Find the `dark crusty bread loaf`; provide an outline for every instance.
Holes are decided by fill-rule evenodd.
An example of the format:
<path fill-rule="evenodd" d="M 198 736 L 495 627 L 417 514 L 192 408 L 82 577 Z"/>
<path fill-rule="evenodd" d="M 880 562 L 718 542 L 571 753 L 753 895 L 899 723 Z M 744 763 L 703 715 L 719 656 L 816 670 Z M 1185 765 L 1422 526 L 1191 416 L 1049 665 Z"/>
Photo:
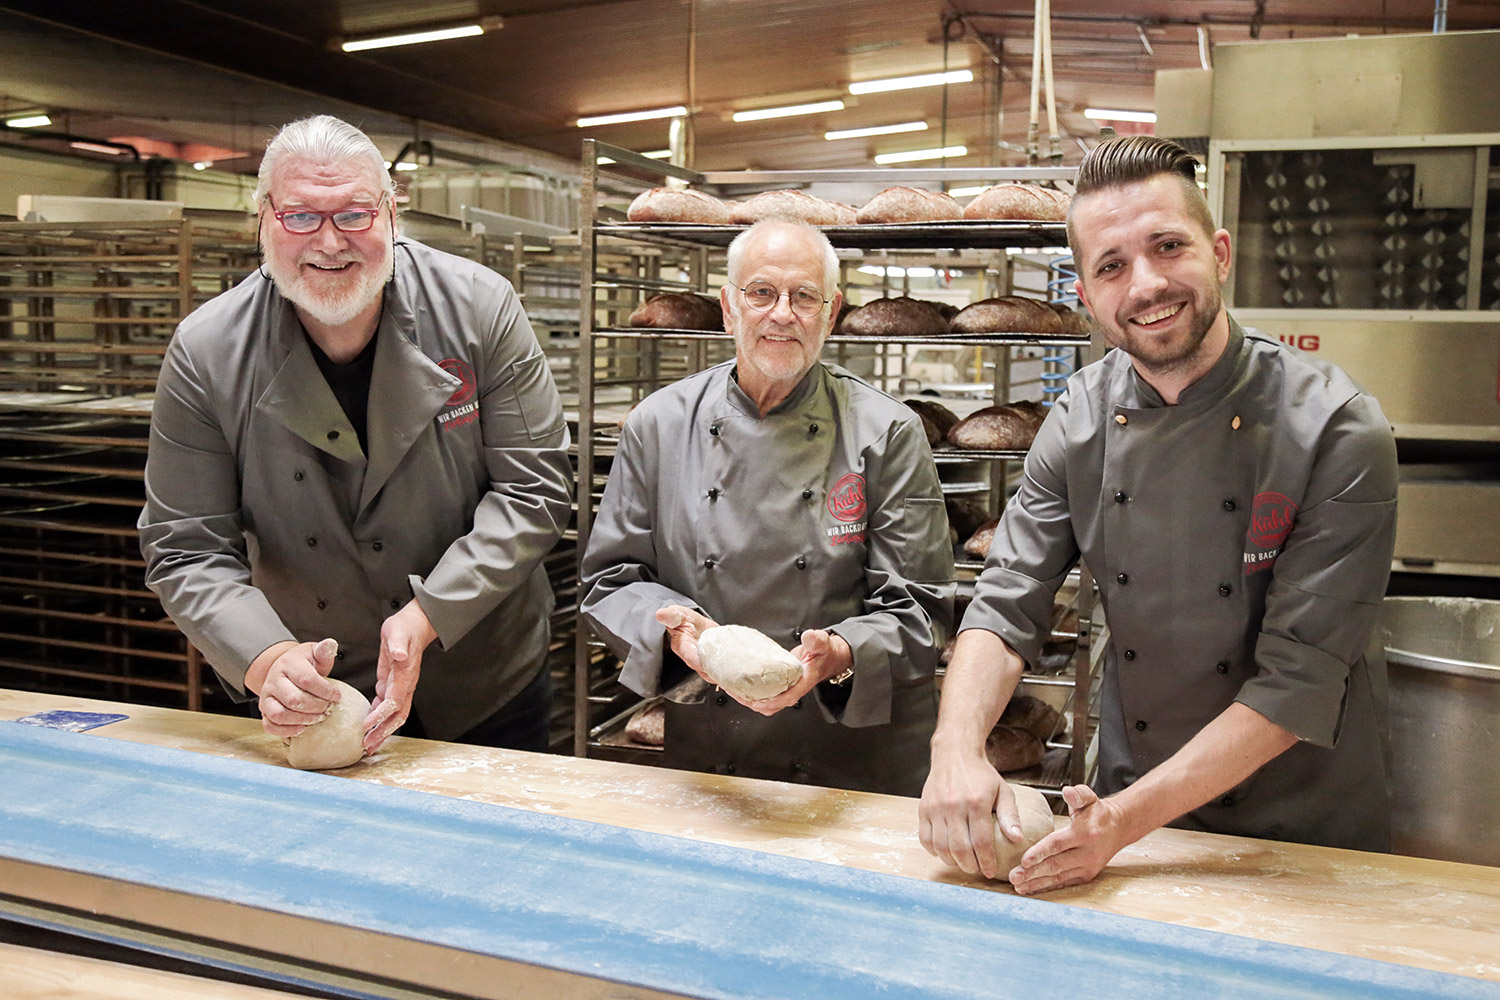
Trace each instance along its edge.
<path fill-rule="evenodd" d="M 637 196 L 627 210 L 627 219 L 632 222 L 702 223 L 724 225 L 730 222 L 729 212 L 723 202 L 709 195 L 689 189 L 678 189 L 661 187 L 648 190 Z"/>
<path fill-rule="evenodd" d="M 945 496 L 945 507 L 950 526 L 959 539 L 967 539 L 988 522 L 995 519 L 986 499 L 978 495 Z"/>
<path fill-rule="evenodd" d="M 631 741 L 650 746 L 664 746 L 665 740 L 664 724 L 665 706 L 658 702 L 635 713 L 626 724 L 625 734 Z"/>
<path fill-rule="evenodd" d="M 962 209 L 954 199 L 945 193 L 900 186 L 893 186 L 882 191 L 865 204 L 857 213 L 856 220 L 858 224 L 874 224 L 957 221 L 963 218 Z"/>
<path fill-rule="evenodd" d="M 976 302 L 961 310 L 954 318 L 951 325 L 954 333 L 975 334 L 1014 333 L 1031 333 L 1056 334 L 1064 332 L 1064 321 L 1061 315 L 1045 302 L 1020 296 L 1001 296 Z"/>
<path fill-rule="evenodd" d="M 1027 183 L 1003 183 L 988 188 L 972 199 L 964 208 L 963 216 L 967 221 L 988 220 L 1065 221 L 1070 198 L 1057 190 Z"/>
<path fill-rule="evenodd" d="M 929 445 L 935 446 L 944 441 L 948 430 L 958 422 L 959 417 L 942 404 L 928 400 L 916 399 L 909 399 L 904 402 L 918 414 L 922 421 Z"/>
<path fill-rule="evenodd" d="M 1026 730 L 998 724 L 986 738 L 985 749 L 986 758 L 995 769 L 1001 773 L 1025 769 L 1040 763 L 1045 753 L 1045 744 L 1032 733 Z"/>
<path fill-rule="evenodd" d="M 652 296 L 634 310 L 629 317 L 630 327 L 649 328 L 718 331 L 725 329 L 719 300 L 696 294 L 667 292 Z"/>
<path fill-rule="evenodd" d="M 1060 733 L 1062 729 L 1062 715 L 1046 702 L 1032 696 L 1016 694 L 1012 696 L 1000 718 L 998 725 L 1008 726 L 1029 732 L 1045 742 Z"/>
<path fill-rule="evenodd" d="M 1091 331 L 1089 319 L 1085 313 L 1073 309 L 1070 305 L 1060 302 L 1048 303 L 1061 318 L 1063 323 L 1063 333 L 1073 335 L 1088 335 Z"/>
<path fill-rule="evenodd" d="M 915 337 L 941 335 L 949 333 L 949 324 L 931 304 L 907 297 L 894 297 L 875 300 L 852 311 L 841 323 L 841 332 L 848 335 L 863 336 L 910 336 Z"/>
<path fill-rule="evenodd" d="M 948 442 L 957 448 L 976 450 L 1022 450 L 1029 448 L 1046 415 L 1046 410 L 1039 402 L 1023 401 L 982 408 L 971 414 L 952 428 L 948 434 Z"/>
<path fill-rule="evenodd" d="M 841 206 L 798 190 L 779 190 L 759 193 L 738 203 L 730 215 L 731 223 L 748 225 L 770 218 L 797 220 L 814 226 L 845 225 L 850 213 L 847 206 Z"/>
<path fill-rule="evenodd" d="M 993 540 L 994 533 L 999 523 L 999 518 L 992 518 L 977 529 L 964 545 L 964 553 L 982 560 L 987 558 L 988 552 Z"/>

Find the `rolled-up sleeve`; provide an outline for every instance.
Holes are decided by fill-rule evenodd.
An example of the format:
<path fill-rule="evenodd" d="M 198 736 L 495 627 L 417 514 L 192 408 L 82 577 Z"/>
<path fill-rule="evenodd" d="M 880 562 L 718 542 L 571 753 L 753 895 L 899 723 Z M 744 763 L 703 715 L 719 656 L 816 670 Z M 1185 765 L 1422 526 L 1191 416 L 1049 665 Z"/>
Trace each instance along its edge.
<path fill-rule="evenodd" d="M 838 714 L 839 722 L 852 727 L 883 724 L 890 721 L 892 688 L 932 677 L 938 656 L 952 628 L 956 584 L 946 512 L 933 458 L 918 420 L 896 422 L 866 467 L 871 515 L 868 526 L 868 554 L 864 575 L 868 589 L 862 613 L 829 626 L 829 630 L 845 639 L 852 649 L 855 673 L 848 701 Z"/>
<path fill-rule="evenodd" d="M 570 516 L 572 472 L 568 456 L 569 437 L 559 396 L 545 358 L 515 294 L 504 284 L 487 296 L 475 293 L 479 303 L 495 302 L 484 346 L 486 381 L 481 388 L 480 413 L 485 464 L 491 482 L 476 508 L 471 530 L 454 540 L 428 574 L 409 578 L 414 594 L 445 648 L 450 648 L 528 579 L 565 530 Z"/>
<path fill-rule="evenodd" d="M 978 628 L 995 633 L 1027 663 L 1035 664 L 1049 630 L 1055 594 L 1080 556 L 1070 511 L 1067 486 L 1066 437 L 1068 394 L 1057 399 L 1028 453 L 1020 486 L 1003 511 L 983 570 L 976 582 L 974 595 L 959 630 Z"/>
<path fill-rule="evenodd" d="M 1335 746 L 1342 721 L 1350 667 L 1361 658 L 1377 620 L 1389 576 L 1395 534 L 1397 467 L 1394 439 L 1384 415 L 1372 398 L 1360 394 L 1346 403 L 1324 429 L 1303 505 L 1272 571 L 1264 618 L 1255 649 L 1257 673 L 1243 685 L 1237 699 L 1306 742 L 1323 747 Z"/>
<path fill-rule="evenodd" d="M 295 638 L 260 590 L 253 585 L 241 514 L 240 488 L 236 463 L 211 401 L 211 389 L 193 363 L 185 337 L 175 336 L 165 357 L 154 398 L 145 479 L 146 502 L 138 520 L 140 547 L 146 563 L 146 585 L 157 595 L 174 622 L 238 696 L 249 697 L 243 681 L 250 662 L 270 645 Z"/>

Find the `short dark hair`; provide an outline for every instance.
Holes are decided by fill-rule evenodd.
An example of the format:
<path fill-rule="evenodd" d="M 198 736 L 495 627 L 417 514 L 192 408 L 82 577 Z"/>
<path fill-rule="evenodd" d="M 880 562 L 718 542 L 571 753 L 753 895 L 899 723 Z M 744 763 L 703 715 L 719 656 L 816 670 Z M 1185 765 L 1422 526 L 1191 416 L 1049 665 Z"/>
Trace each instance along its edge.
<path fill-rule="evenodd" d="M 1210 236 L 1215 230 L 1213 220 L 1196 179 L 1199 162 L 1187 149 L 1172 140 L 1149 135 L 1132 135 L 1105 139 L 1086 154 L 1077 171 L 1073 203 L 1100 190 L 1142 182 L 1163 175 L 1175 176 L 1183 182 L 1189 211 Z M 1072 222 L 1073 211 L 1070 205 L 1068 216 L 1068 237 L 1076 255 L 1078 250 Z"/>

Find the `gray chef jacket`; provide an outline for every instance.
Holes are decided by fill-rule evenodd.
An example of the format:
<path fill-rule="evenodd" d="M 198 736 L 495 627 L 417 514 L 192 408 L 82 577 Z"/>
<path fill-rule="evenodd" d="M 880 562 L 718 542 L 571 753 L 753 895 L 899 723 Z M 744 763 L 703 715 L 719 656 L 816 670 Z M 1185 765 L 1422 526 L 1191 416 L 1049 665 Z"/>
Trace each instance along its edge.
<path fill-rule="evenodd" d="M 479 264 L 400 238 L 395 244 L 395 277 L 385 288 L 369 394 L 367 455 L 316 363 L 294 308 L 259 271 L 182 320 L 168 350 L 155 394 L 140 534 L 148 585 L 237 699 L 248 698 L 243 679 L 251 661 L 276 641 L 335 638 L 341 646 L 333 675 L 372 694 L 382 621 L 415 596 L 439 637 L 425 654 L 413 704 L 430 736 L 450 740 L 492 715 L 537 675 L 548 645 L 552 594 L 541 562 L 569 521 L 571 474 L 561 404 L 543 354 L 509 282 Z"/>
<path fill-rule="evenodd" d="M 583 563 L 583 617 L 624 662 L 620 681 L 643 696 L 656 695 L 678 678 L 663 675 L 663 656 L 675 660 L 654 612 L 673 603 L 696 608 L 717 622 L 755 627 L 791 649 L 806 628 L 828 629 L 846 639 L 854 655 L 854 676 L 844 704 L 826 686 L 772 717 L 761 716 L 718 692 L 692 704 L 668 703 L 665 762 L 683 768 L 911 795 L 921 793 L 936 715 L 935 665 L 953 621 L 954 571 L 945 510 L 933 460 L 920 422 L 910 409 L 838 367 L 817 363 L 789 397 L 764 417 L 733 377 L 734 363 L 728 361 L 650 395 L 628 417 Z"/>
<path fill-rule="evenodd" d="M 1389 850 L 1389 791 L 1385 764 L 1386 676 L 1380 649 L 1366 650 L 1383 599 L 1394 543 L 1397 472 L 1393 435 L 1376 401 L 1336 368 L 1231 322 L 1230 342 L 1218 363 L 1169 407 L 1119 350 L 1074 375 L 1045 422 L 1025 463 L 1024 481 L 1005 512 L 963 626 L 996 632 L 1029 663 L 1035 661 L 1047 628 L 1054 592 L 1080 554 L 1096 577 L 1109 630 L 1100 714 L 1098 792 L 1117 792 L 1168 758 L 1233 702 L 1241 702 L 1293 733 L 1300 741 L 1233 790 L 1174 823 L 1192 829 L 1369 850 Z"/>

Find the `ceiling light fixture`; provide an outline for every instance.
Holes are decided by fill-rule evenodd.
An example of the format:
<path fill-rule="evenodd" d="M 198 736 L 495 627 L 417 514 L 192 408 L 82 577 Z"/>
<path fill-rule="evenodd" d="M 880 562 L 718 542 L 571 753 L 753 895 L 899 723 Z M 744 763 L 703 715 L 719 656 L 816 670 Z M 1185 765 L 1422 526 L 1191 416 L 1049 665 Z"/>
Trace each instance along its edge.
<path fill-rule="evenodd" d="M 500 17 L 487 17 L 477 21 L 443 27 L 398 32 L 353 39 L 335 39 L 338 48 L 345 52 L 353 52 L 483 35 L 486 31 L 497 30 L 504 24 Z"/>
<path fill-rule="evenodd" d="M 213 166 L 212 161 L 196 161 L 192 163 L 193 169 L 200 171 L 206 170 Z"/>
<path fill-rule="evenodd" d="M 825 140 L 833 141 L 843 139 L 922 131 L 928 129 L 928 124 L 924 121 L 918 121 L 889 125 L 841 130 L 828 131 L 824 133 Z"/>
<path fill-rule="evenodd" d="M 851 83 L 848 88 L 849 93 L 857 95 L 918 88 L 953 83 L 971 82 L 974 78 L 973 71 L 965 69 L 946 72 L 874 80 Z"/>
<path fill-rule="evenodd" d="M 844 101 L 835 99 L 826 101 L 797 105 L 756 109 L 733 112 L 732 119 L 736 122 L 747 122 L 842 110 L 846 107 Z"/>
<path fill-rule="evenodd" d="M 1150 112 L 1110 109 L 1086 108 L 1083 113 L 1085 117 L 1100 121 L 1123 121 L 1143 123 L 1154 123 L 1157 119 L 1156 113 Z"/>
<path fill-rule="evenodd" d="M 669 107 L 580 118 L 575 123 L 577 127 L 585 127 L 684 116 L 688 113 L 686 107 L 679 105 Z"/>
<path fill-rule="evenodd" d="M 105 145 L 83 141 L 74 141 L 69 143 L 70 147 L 75 149 L 111 155 L 125 155 L 128 151 L 122 148 L 113 147 Z"/>
<path fill-rule="evenodd" d="M 672 152 L 668 149 L 663 149 L 640 153 L 645 158 L 655 160 L 665 160 L 670 158 Z M 606 165 L 616 163 L 613 158 L 600 156 L 596 161 L 598 165 Z"/>
<path fill-rule="evenodd" d="M 5 119 L 4 122 L 5 126 L 13 128 L 31 128 L 44 127 L 52 124 L 50 117 L 43 113 L 32 113 Z"/>
<path fill-rule="evenodd" d="M 886 164 L 910 162 L 923 160 L 953 158 L 965 156 L 968 151 L 965 145 L 958 145 L 947 147 L 879 154 L 874 157 L 874 161 L 878 164 Z"/>

